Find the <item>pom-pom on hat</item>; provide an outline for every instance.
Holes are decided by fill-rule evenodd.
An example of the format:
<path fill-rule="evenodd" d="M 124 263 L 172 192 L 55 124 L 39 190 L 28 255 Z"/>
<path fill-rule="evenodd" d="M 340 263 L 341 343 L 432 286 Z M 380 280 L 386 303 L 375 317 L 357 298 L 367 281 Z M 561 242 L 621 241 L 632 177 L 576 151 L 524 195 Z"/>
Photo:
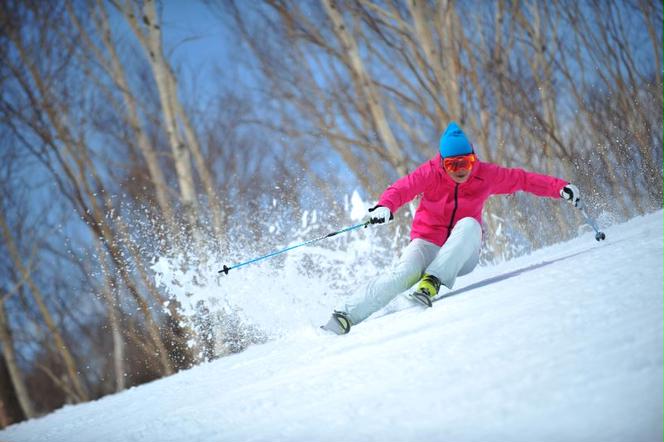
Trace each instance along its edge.
<path fill-rule="evenodd" d="M 443 158 L 469 154 L 474 152 L 471 144 L 463 131 L 455 122 L 451 122 L 441 137 L 440 142 L 440 153 Z"/>

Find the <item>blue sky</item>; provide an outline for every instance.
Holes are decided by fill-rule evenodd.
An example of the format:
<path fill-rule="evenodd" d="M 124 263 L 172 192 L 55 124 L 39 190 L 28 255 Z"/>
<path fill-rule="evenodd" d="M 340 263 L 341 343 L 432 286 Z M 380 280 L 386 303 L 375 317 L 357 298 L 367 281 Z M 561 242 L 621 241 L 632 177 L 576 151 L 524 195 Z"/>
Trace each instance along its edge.
<path fill-rule="evenodd" d="M 163 10 L 162 23 L 164 48 L 166 55 L 176 69 L 184 67 L 181 74 L 185 76 L 179 84 L 184 85 L 191 85 L 193 79 L 203 96 L 210 96 L 216 82 L 221 81 L 217 67 L 226 72 L 235 68 L 231 62 L 230 37 L 220 18 L 214 15 L 206 5 L 199 1 L 165 0 L 163 4 Z"/>

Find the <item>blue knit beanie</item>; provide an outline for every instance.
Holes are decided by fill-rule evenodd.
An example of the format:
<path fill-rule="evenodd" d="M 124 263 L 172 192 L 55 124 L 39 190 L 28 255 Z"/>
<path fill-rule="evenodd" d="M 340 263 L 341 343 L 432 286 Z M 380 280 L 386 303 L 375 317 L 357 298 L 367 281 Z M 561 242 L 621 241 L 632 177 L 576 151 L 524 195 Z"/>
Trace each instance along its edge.
<path fill-rule="evenodd" d="M 464 133 L 461 129 L 455 122 L 451 122 L 443 134 L 440 140 L 440 153 L 443 158 L 473 153 L 473 147 Z"/>

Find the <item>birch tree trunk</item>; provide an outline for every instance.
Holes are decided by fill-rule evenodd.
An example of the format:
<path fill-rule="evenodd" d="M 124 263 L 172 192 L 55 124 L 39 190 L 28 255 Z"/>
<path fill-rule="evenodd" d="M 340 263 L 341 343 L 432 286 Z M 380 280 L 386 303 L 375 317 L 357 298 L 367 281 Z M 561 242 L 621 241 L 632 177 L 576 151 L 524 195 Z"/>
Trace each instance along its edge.
<path fill-rule="evenodd" d="M 126 107 L 126 112 L 124 116 L 136 139 L 137 146 L 146 163 L 152 184 L 153 182 L 157 202 L 169 232 L 174 237 L 177 231 L 174 214 L 169 195 L 169 188 L 158 160 L 157 152 L 152 146 L 140 120 L 137 100 L 129 84 L 123 63 L 121 61 L 112 38 L 112 33 L 107 12 L 102 0 L 96 0 L 96 6 L 95 13 L 91 20 L 98 31 L 99 39 L 108 53 L 108 57 L 96 46 L 84 27 L 79 22 L 70 1 L 66 3 L 69 15 L 82 37 L 83 42 L 96 59 L 116 84 L 121 94 Z"/>
<path fill-rule="evenodd" d="M 158 89 L 163 115 L 163 120 L 172 154 L 179 187 L 181 200 L 184 210 L 186 220 L 196 237 L 198 230 L 198 207 L 195 188 L 195 181 L 192 168 L 190 151 L 182 139 L 178 128 L 176 103 L 177 99 L 177 92 L 173 82 L 174 75 L 163 54 L 161 28 L 157 17 L 155 0 L 144 0 L 141 19 L 144 26 L 139 23 L 135 10 L 130 1 L 126 0 L 122 5 L 116 3 L 146 53 Z"/>
<path fill-rule="evenodd" d="M 216 191 L 215 183 L 207 162 L 203 155 L 198 138 L 189 118 L 179 100 L 177 99 L 175 77 L 171 75 L 172 90 L 175 97 L 174 102 L 177 112 L 183 125 L 185 137 L 194 159 L 194 163 L 199 174 L 205 192 L 212 216 L 212 224 L 215 237 L 219 240 L 223 235 L 225 224 L 225 220 L 219 196 Z"/>
<path fill-rule="evenodd" d="M 454 7 L 453 2 L 446 1 L 438 8 L 440 17 L 441 26 L 439 30 L 441 34 L 441 38 L 446 45 L 443 46 L 444 56 L 450 62 L 445 64 L 446 68 L 443 74 L 446 80 L 445 95 L 449 108 L 449 113 L 463 125 L 467 124 L 465 113 L 465 109 L 462 105 L 461 87 L 462 79 L 462 67 L 459 41 L 463 32 L 459 24 L 459 20 Z"/>
<path fill-rule="evenodd" d="M 195 227 L 200 214 L 196 197 L 194 175 L 191 164 L 192 157 L 207 198 L 212 218 L 212 227 L 217 238 L 222 236 L 225 226 L 225 218 L 219 196 L 216 191 L 215 181 L 202 151 L 201 145 L 193 125 L 178 96 L 176 77 L 163 53 L 161 26 L 154 0 L 147 0 L 143 3 L 142 14 L 143 28 L 138 22 L 131 6 L 125 2 L 122 11 L 147 54 L 159 92 L 166 129 L 173 154 L 183 203 L 188 209 L 189 223 Z"/>
<path fill-rule="evenodd" d="M 11 380 L 15 392 L 20 406 L 27 420 L 36 416 L 31 400 L 20 369 L 17 364 L 15 351 L 10 329 L 7 320 L 5 306 L 6 294 L 0 300 L 0 343 Z"/>
<path fill-rule="evenodd" d="M 115 381 L 115 391 L 119 392 L 125 389 L 125 346 L 120 321 L 118 314 L 118 308 L 116 305 L 116 298 L 113 293 L 114 278 L 107 263 L 102 245 L 97 241 L 96 248 L 102 270 L 103 280 L 102 296 L 106 305 L 108 314 L 108 318 L 111 330 L 113 346 L 113 369 Z"/>
<path fill-rule="evenodd" d="M 334 31 L 341 43 L 342 47 L 348 58 L 348 63 L 352 73 L 358 98 L 365 101 L 371 115 L 373 124 L 376 129 L 379 138 L 387 151 L 392 164 L 400 175 L 408 174 L 407 162 L 390 127 L 382 105 L 380 95 L 365 67 L 356 41 L 349 29 L 337 7 L 335 0 L 321 0 L 332 23 Z"/>
<path fill-rule="evenodd" d="M 98 194 L 91 187 L 87 177 L 92 176 L 96 181 L 98 189 L 103 189 L 96 166 L 92 161 L 87 147 L 82 139 L 77 139 L 71 131 L 74 126 L 68 122 L 68 108 L 64 103 L 60 103 L 46 85 L 45 80 L 32 62 L 20 39 L 14 34 L 9 34 L 22 62 L 27 69 L 34 84 L 36 94 L 26 89 L 26 93 L 38 96 L 40 108 L 44 110 L 45 121 L 49 122 L 55 135 L 40 128 L 36 130 L 36 135 L 42 138 L 44 144 L 53 148 L 57 164 L 62 168 L 62 174 L 74 190 L 70 196 L 74 205 L 97 237 L 101 238 L 130 293 L 136 302 L 146 321 L 146 328 L 160 358 L 165 375 L 173 373 L 167 352 L 160 337 L 159 329 L 153 317 L 148 304 L 142 297 L 122 256 L 122 252 L 116 242 L 116 237 L 105 216 L 103 209 L 98 200 Z M 49 329 L 55 337 L 57 349 L 62 353 L 77 396 L 82 400 L 87 397 L 77 376 L 73 360 L 57 330 L 45 305 L 41 293 L 32 281 L 17 256 L 14 260 L 20 272 L 26 278 Z M 21 75 L 21 71 L 12 65 L 13 72 L 17 75 Z M 29 81 L 23 80 L 24 87 L 29 88 Z M 62 179 L 56 175 L 56 180 Z M 60 144 L 56 145 L 56 138 Z"/>
<path fill-rule="evenodd" d="M 528 10 L 531 20 L 527 19 L 519 7 L 516 11 L 516 18 L 523 28 L 528 37 L 527 41 L 534 47 L 534 56 L 528 60 L 539 94 L 539 101 L 541 105 L 541 111 L 536 113 L 542 115 L 540 123 L 543 128 L 539 129 L 544 132 L 543 136 L 533 138 L 542 146 L 541 155 L 533 156 L 540 159 L 543 164 L 539 165 L 545 175 L 555 175 L 554 164 L 557 160 L 555 154 L 555 146 L 559 144 L 558 134 L 559 130 L 556 101 L 556 95 L 554 90 L 552 66 L 553 62 L 552 58 L 549 54 L 550 48 L 554 43 L 548 40 L 547 31 L 541 9 L 541 5 L 535 2 L 528 5 Z M 555 220 L 560 230 L 564 230 L 566 221 L 560 211 L 554 211 Z M 551 32 L 554 36 L 557 32 L 552 28 Z M 529 52 L 524 47 L 524 52 Z"/>

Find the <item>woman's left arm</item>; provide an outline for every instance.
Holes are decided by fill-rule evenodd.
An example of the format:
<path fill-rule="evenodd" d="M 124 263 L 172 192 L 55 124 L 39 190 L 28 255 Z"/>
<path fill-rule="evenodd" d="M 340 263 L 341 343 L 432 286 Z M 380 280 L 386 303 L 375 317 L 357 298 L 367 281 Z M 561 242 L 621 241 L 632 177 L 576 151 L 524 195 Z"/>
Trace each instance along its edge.
<path fill-rule="evenodd" d="M 538 196 L 545 197 L 560 198 L 562 189 L 569 184 L 568 182 L 556 177 L 530 172 L 523 169 L 515 168 L 507 168 L 492 164 L 490 170 L 491 194 L 510 194 L 519 191 L 523 191 L 531 193 Z"/>

